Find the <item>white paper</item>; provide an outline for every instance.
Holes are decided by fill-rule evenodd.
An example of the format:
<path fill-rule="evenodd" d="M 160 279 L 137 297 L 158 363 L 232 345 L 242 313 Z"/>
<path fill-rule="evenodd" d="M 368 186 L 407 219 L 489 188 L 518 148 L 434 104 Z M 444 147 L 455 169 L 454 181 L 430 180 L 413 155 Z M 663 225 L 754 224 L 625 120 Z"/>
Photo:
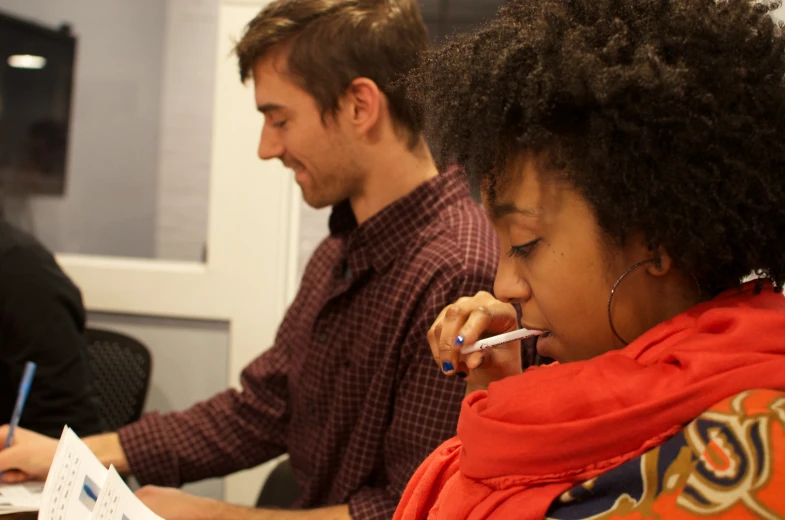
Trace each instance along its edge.
<path fill-rule="evenodd" d="M 108 471 L 71 429 L 66 426 L 60 440 L 40 500 L 39 520 L 163 520 L 148 509 L 131 491 L 113 466 Z"/>
<path fill-rule="evenodd" d="M 43 490 L 39 520 L 85 520 L 89 519 L 108 473 L 106 469 L 89 449 L 70 428 L 65 426 Z"/>
<path fill-rule="evenodd" d="M 114 467 L 112 465 L 89 520 L 164 520 L 153 513 L 133 494 Z"/>
<path fill-rule="evenodd" d="M 30 482 L 21 484 L 0 484 L 0 515 L 21 512 L 39 511 L 42 500 L 43 482 Z"/>

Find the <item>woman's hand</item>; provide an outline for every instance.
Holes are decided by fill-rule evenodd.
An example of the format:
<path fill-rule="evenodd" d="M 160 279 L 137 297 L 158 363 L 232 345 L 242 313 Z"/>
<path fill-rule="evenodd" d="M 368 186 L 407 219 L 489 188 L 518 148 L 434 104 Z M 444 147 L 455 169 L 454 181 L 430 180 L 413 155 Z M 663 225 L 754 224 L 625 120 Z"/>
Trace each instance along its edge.
<path fill-rule="evenodd" d="M 518 329 L 518 318 L 515 308 L 510 304 L 499 301 L 489 293 L 482 291 L 471 297 L 464 297 L 442 310 L 428 333 L 428 340 L 434 359 L 445 374 L 454 375 L 466 379 L 469 391 L 486 388 L 491 383 L 522 372 L 521 341 L 517 340 L 465 355 L 460 353 L 461 347 L 471 345 L 480 339 Z"/>

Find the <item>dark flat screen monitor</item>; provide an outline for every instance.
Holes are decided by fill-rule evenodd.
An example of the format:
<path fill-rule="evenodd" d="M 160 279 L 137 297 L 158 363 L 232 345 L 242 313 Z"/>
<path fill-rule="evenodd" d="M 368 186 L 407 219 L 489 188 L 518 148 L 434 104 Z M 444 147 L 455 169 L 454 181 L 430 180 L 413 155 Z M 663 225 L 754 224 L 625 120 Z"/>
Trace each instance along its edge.
<path fill-rule="evenodd" d="M 65 191 L 76 39 L 67 27 L 52 29 L 0 12 L 0 192 L 6 194 L 41 194 L 60 195 Z"/>

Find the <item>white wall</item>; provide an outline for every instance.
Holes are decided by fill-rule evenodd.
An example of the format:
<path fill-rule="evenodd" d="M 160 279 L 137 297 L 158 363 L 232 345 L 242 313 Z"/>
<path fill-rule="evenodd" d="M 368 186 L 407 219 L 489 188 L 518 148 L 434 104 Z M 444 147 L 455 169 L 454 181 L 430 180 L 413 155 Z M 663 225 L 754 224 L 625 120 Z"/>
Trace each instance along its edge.
<path fill-rule="evenodd" d="M 318 245 L 328 234 L 328 221 L 330 213 L 330 208 L 318 210 L 313 209 L 301 201 L 299 210 L 300 214 L 298 250 L 297 251 L 297 263 L 298 281 L 301 278 L 308 261 Z"/>
<path fill-rule="evenodd" d="M 217 0 L 167 0 L 167 23 L 164 48 L 160 141 L 161 147 L 158 167 L 156 241 L 155 257 L 171 260 L 201 261 L 207 233 L 210 158 L 215 80 L 212 65 L 216 58 L 218 4 Z"/>
<path fill-rule="evenodd" d="M 11 219 L 34 231 L 48 246 L 57 251 L 130 256 L 153 256 L 155 247 L 156 195 L 156 173 L 159 151 L 159 134 L 163 37 L 166 18 L 166 3 L 156 0 L 0 0 L 1 10 L 51 26 L 68 21 L 79 38 L 78 44 L 66 197 L 32 197 L 28 200 L 10 200 L 8 210 Z"/>

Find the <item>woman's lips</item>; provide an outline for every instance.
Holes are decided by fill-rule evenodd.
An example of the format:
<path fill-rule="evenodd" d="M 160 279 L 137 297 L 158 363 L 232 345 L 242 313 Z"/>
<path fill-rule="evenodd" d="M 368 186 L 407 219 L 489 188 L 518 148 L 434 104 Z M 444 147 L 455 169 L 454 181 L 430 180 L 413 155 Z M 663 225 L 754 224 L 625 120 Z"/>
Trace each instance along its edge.
<path fill-rule="evenodd" d="M 545 357 L 553 357 L 549 353 L 549 347 L 550 339 L 552 335 L 550 331 L 546 331 L 538 337 L 537 340 L 536 348 L 539 355 Z"/>

